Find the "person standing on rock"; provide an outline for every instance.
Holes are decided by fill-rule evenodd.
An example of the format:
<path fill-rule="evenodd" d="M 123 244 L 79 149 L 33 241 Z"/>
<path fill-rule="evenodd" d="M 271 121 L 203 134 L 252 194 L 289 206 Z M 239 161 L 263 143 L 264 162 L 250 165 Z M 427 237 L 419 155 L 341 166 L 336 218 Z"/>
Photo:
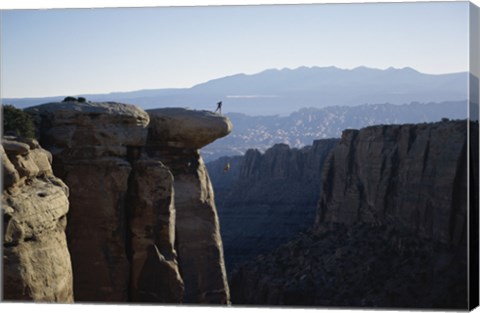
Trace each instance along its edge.
<path fill-rule="evenodd" d="M 217 107 L 215 111 L 215 113 L 219 112 L 221 115 L 222 101 L 221 101 L 217 103 Z"/>

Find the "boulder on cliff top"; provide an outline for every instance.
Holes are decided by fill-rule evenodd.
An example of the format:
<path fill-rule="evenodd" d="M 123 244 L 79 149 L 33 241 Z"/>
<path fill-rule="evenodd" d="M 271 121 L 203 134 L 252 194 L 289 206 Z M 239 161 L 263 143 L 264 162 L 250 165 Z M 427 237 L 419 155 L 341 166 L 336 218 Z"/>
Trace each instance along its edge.
<path fill-rule="evenodd" d="M 89 102 L 70 101 L 66 102 L 53 102 L 27 108 L 26 110 L 30 113 L 45 113 L 64 112 L 65 116 L 72 116 L 79 113 L 88 114 L 103 114 L 127 116 L 134 117 L 142 124 L 146 126 L 149 120 L 148 115 L 144 110 L 134 105 L 114 102 Z M 66 113 L 70 111 L 70 114 Z"/>
<path fill-rule="evenodd" d="M 161 108 L 161 109 L 146 110 L 150 116 L 151 122 L 149 129 L 150 133 L 150 138 L 154 137 L 156 142 L 166 143 L 169 147 L 199 149 L 218 139 L 227 135 L 232 131 L 232 124 L 228 118 L 212 112 L 203 110 L 194 110 L 183 108 Z"/>
<path fill-rule="evenodd" d="M 41 131 L 41 141 L 48 146 L 53 146 L 60 151 L 55 151 L 54 154 L 61 153 L 62 149 L 76 149 L 76 154 L 81 153 L 87 158 L 94 156 L 121 155 L 126 154 L 126 146 L 141 146 L 145 143 L 149 121 L 149 116 L 144 110 L 134 105 L 112 102 L 86 102 L 71 101 L 67 102 L 60 102 L 48 103 L 25 109 L 30 113 L 35 116 L 35 120 Z"/>

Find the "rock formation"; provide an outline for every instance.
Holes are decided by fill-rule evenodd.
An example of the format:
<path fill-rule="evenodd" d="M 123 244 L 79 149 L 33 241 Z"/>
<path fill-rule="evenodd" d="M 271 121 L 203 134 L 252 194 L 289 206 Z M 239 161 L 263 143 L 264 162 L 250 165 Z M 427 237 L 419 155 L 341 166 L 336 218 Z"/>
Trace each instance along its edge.
<path fill-rule="evenodd" d="M 222 237 L 226 254 L 227 269 L 231 272 L 237 263 L 252 258 L 258 254 L 267 252 L 292 239 L 300 232 L 305 230 L 313 225 L 316 206 L 319 196 L 322 166 L 330 151 L 338 141 L 337 139 L 315 140 L 312 146 L 307 146 L 301 149 L 291 148 L 285 144 L 277 144 L 263 153 L 253 149 L 247 151 L 244 157 L 225 157 L 207 164 L 213 182 L 222 228 Z M 230 169 L 225 172 L 224 167 L 228 162 Z"/>
<path fill-rule="evenodd" d="M 129 264 L 126 248 L 127 225 L 125 204 L 128 187 L 128 182 L 132 167 L 128 159 L 129 152 L 144 145 L 149 121 L 148 115 L 142 110 L 131 105 L 108 103 L 80 103 L 71 101 L 67 102 L 46 104 L 28 109 L 29 113 L 34 113 L 40 125 L 42 146 L 51 151 L 54 159 L 53 165 L 55 173 L 64 180 L 70 189 L 70 207 L 67 231 L 68 244 L 72 259 L 74 282 L 75 301 L 89 301 L 120 302 L 128 300 L 129 284 Z"/>
<path fill-rule="evenodd" d="M 2 211 L 3 217 L 3 300 L 12 301 L 59 302 L 68 303 L 73 302 L 72 268 L 65 234 L 66 218 L 69 207 L 68 197 L 69 189 L 62 181 L 53 175 L 51 164 L 51 154 L 47 151 L 43 150 L 35 140 L 16 137 L 4 137 L 0 149 L 3 171 Z"/>
<path fill-rule="evenodd" d="M 147 111 L 151 119 L 147 144 L 145 149 L 148 156 L 160 160 L 173 172 L 175 196 L 177 249 L 180 267 L 185 284 L 184 303 L 221 303 L 225 304 L 229 302 L 229 289 L 226 276 L 220 228 L 216 210 L 213 190 L 207 170 L 199 153 L 198 149 L 218 138 L 226 135 L 231 132 L 232 126 L 228 119 L 206 111 L 197 111 L 181 109 L 158 109 Z"/>
<path fill-rule="evenodd" d="M 419 235 L 445 243 L 459 245 L 466 231 L 467 201 L 467 121 L 431 123 L 367 127 L 361 130 L 344 130 L 341 141 L 333 152 L 324 169 L 324 181 L 319 206 L 317 225 L 340 223 L 351 225 L 355 223 L 383 224 L 394 219 L 395 224 L 402 225 Z"/>
<path fill-rule="evenodd" d="M 144 111 L 132 105 L 73 101 L 46 104 L 28 109 L 34 115 L 41 131 L 41 143 L 53 153 L 54 170 L 71 189 L 69 221 L 67 235 L 73 265 L 75 301 L 175 303 L 183 302 L 206 303 L 228 303 L 229 295 L 223 263 L 223 253 L 212 190 L 207 173 L 197 149 L 230 132 L 231 126 L 228 119 L 213 114 L 183 109 L 166 109 L 150 112 L 151 117 Z"/>
<path fill-rule="evenodd" d="M 131 258 L 131 302 L 170 303 L 181 303 L 183 299 L 184 285 L 178 266 L 177 254 L 175 249 L 176 211 L 174 204 L 174 198 L 173 177 L 170 171 L 160 161 L 143 156 L 134 162 L 133 173 L 130 179 L 128 209 L 129 228 L 131 239 L 129 247 Z"/>
<path fill-rule="evenodd" d="M 375 126 L 357 130 L 346 130 L 324 165 L 321 193 L 315 227 L 271 253 L 259 257 L 254 261 L 241 265 L 231 276 L 232 304 L 244 304 L 354 306 L 372 307 L 466 309 L 468 304 L 467 239 L 467 153 L 469 144 L 466 121 L 446 121 L 432 124 Z M 478 161 L 478 142 L 470 148 L 471 158 Z M 478 134 L 478 123 L 473 123 L 471 133 Z M 471 175 L 472 180 L 478 179 L 478 175 Z M 471 182 L 478 187 L 478 182 Z"/>

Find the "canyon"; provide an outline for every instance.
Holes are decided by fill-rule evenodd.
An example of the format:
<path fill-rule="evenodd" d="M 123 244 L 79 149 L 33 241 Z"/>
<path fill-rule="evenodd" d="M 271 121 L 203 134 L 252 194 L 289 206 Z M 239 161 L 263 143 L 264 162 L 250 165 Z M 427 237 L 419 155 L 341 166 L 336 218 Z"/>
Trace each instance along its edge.
<path fill-rule="evenodd" d="M 224 157 L 206 164 L 215 190 L 217 207 L 222 227 L 222 237 L 225 251 L 227 268 L 229 272 L 240 262 L 250 259 L 261 253 L 268 252 L 280 245 L 292 239 L 299 233 L 313 226 L 317 202 L 320 195 L 321 173 L 323 165 L 332 148 L 337 144 L 338 139 L 324 139 L 314 141 L 312 145 L 300 149 L 292 148 L 285 144 L 277 144 L 262 153 L 256 149 L 249 149 L 244 156 Z M 229 170 L 224 169 L 228 163 Z"/>
<path fill-rule="evenodd" d="M 468 262 L 468 210 L 478 210 L 478 204 L 467 202 L 468 193 L 467 172 L 471 173 L 471 191 L 478 187 L 478 129 L 478 123 L 463 121 L 397 125 L 379 125 L 356 130 L 345 130 L 339 142 L 331 151 L 322 171 L 322 184 L 314 226 L 278 248 L 237 266 L 230 277 L 233 304 L 300 306 L 305 305 L 339 307 L 347 306 L 413 308 L 467 308 L 469 304 L 467 287 L 469 271 Z"/>
<path fill-rule="evenodd" d="M 6 135 L 2 140 L 4 244 L 5 299 L 44 302 L 163 303 L 353 307 L 375 307 L 464 309 L 468 307 L 468 264 L 469 212 L 478 210 L 478 197 L 472 196 L 478 188 L 478 122 L 445 119 L 435 123 L 381 125 L 344 130 L 340 139 L 320 139 L 301 149 L 278 143 L 264 152 L 251 148 L 243 156 L 223 157 L 205 165 L 199 149 L 231 133 L 233 126 L 227 117 L 209 112 L 178 108 L 144 110 L 136 106 L 112 102 L 80 102 L 73 100 L 46 104 L 26 109 L 34 118 L 39 134 L 39 141 Z"/>

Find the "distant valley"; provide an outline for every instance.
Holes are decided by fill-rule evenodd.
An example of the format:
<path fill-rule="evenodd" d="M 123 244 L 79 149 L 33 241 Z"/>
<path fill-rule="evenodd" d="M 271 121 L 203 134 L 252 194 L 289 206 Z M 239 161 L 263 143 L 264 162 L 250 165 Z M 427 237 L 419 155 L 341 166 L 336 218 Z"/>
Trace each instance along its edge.
<path fill-rule="evenodd" d="M 211 161 L 223 156 L 242 155 L 247 149 L 254 148 L 264 151 L 277 143 L 284 143 L 293 148 L 300 148 L 306 145 L 310 145 L 315 139 L 340 138 L 342 130 L 352 128 L 357 129 L 368 126 L 380 124 L 395 124 L 433 122 L 439 121 L 443 118 L 454 119 L 465 119 L 467 115 L 467 100 L 451 102 L 431 103 L 413 103 L 401 105 L 387 104 L 369 104 L 354 106 L 335 106 L 323 108 L 307 108 L 301 109 L 287 116 L 252 116 L 236 113 L 226 113 L 234 126 L 232 133 L 228 136 L 220 139 L 201 150 L 206 162 Z"/>

